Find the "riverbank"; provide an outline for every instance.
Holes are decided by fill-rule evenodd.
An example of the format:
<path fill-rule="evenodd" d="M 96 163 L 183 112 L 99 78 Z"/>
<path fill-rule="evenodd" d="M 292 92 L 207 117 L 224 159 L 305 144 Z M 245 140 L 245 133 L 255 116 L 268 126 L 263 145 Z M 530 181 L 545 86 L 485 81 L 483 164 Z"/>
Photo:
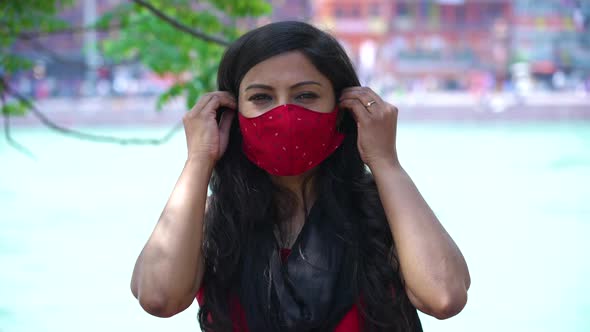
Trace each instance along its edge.
<path fill-rule="evenodd" d="M 400 109 L 400 121 L 448 121 L 453 122 L 480 121 L 590 121 L 590 95 L 581 93 L 540 93 L 521 96 L 510 94 L 477 95 L 464 93 L 417 93 L 413 94 L 389 94 L 385 98 Z M 134 96 L 130 97 L 53 98 L 36 101 L 37 107 L 53 121 L 64 126 L 94 126 L 98 125 L 119 126 L 139 125 L 146 126 L 170 125 L 179 122 L 186 109 L 184 100 L 177 99 L 164 106 L 160 112 L 156 110 L 157 96 Z M 38 126 L 40 122 L 32 113 L 26 116 L 11 118 L 11 124 L 17 126 Z"/>

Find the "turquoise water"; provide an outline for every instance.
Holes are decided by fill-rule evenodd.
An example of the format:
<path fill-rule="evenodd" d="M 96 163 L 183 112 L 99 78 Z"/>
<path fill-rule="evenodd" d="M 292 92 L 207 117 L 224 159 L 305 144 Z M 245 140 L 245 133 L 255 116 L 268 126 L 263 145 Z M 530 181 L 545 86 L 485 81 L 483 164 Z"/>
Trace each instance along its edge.
<path fill-rule="evenodd" d="M 398 136 L 400 158 L 427 200 L 462 250 L 468 262 L 473 281 L 468 304 L 462 313 L 444 322 L 423 316 L 425 331 L 590 331 L 590 156 L 590 124 L 522 125 L 444 125 L 401 125 Z M 171 319 L 154 318 L 142 311 L 129 291 L 129 282 L 134 261 L 151 231 L 183 165 L 185 154 L 184 134 L 180 131 L 169 144 L 155 147 L 127 147 L 88 143 L 60 136 L 43 129 L 18 129 L 13 135 L 35 153 L 35 160 L 17 152 L 0 141 L 0 332 L 41 331 L 71 332 L 76 331 L 198 331 L 195 305 Z M 126 128 L 107 132 L 123 136 L 157 136 L 166 130 Z"/>

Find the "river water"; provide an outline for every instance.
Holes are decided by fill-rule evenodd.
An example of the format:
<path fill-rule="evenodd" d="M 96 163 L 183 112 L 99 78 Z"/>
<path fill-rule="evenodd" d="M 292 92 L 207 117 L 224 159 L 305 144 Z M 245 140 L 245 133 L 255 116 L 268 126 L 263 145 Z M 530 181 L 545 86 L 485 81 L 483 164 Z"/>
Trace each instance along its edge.
<path fill-rule="evenodd" d="M 467 307 L 457 316 L 443 322 L 422 315 L 425 331 L 590 331 L 590 124 L 562 123 L 548 124 L 444 124 L 401 124 L 398 134 L 399 158 L 467 258 L 472 278 Z M 49 331 L 53 332 L 156 331 L 198 331 L 196 304 L 171 319 L 156 318 L 144 313 L 128 289 L 134 261 L 151 231 L 183 165 L 185 154 L 184 134 L 180 131 L 169 143 L 159 146 L 119 146 L 85 142 L 58 135 L 43 128 L 13 129 L 13 136 L 35 155 L 31 158 L 0 142 L 0 332 Z M 151 137 L 165 134 L 166 128 L 86 128 L 91 131 L 129 137 Z"/>

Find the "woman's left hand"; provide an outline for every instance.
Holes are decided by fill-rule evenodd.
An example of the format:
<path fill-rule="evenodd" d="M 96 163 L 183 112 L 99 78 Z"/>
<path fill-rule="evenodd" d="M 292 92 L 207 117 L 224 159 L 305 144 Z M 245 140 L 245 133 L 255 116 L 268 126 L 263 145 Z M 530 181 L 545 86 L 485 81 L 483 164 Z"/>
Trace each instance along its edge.
<path fill-rule="evenodd" d="M 398 109 L 394 106 L 382 100 L 374 91 L 367 87 L 351 87 L 343 90 L 342 94 L 339 100 L 339 107 L 350 110 L 357 123 L 358 129 L 358 148 L 362 159 L 371 169 L 377 165 L 384 163 L 397 166 L 399 165 L 396 149 L 396 133 Z"/>

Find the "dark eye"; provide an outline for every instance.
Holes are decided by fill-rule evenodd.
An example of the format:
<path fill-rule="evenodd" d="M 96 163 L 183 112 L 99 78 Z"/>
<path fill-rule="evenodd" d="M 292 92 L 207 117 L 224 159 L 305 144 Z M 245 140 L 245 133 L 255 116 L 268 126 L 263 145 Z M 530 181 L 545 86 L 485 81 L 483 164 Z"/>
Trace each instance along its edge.
<path fill-rule="evenodd" d="M 260 94 L 255 94 L 248 98 L 249 101 L 257 102 L 261 102 L 269 100 L 271 100 L 271 96 L 267 94 L 259 93 Z"/>
<path fill-rule="evenodd" d="M 312 92 L 305 92 L 300 94 L 295 98 L 300 99 L 313 99 L 318 98 L 318 95 Z"/>

